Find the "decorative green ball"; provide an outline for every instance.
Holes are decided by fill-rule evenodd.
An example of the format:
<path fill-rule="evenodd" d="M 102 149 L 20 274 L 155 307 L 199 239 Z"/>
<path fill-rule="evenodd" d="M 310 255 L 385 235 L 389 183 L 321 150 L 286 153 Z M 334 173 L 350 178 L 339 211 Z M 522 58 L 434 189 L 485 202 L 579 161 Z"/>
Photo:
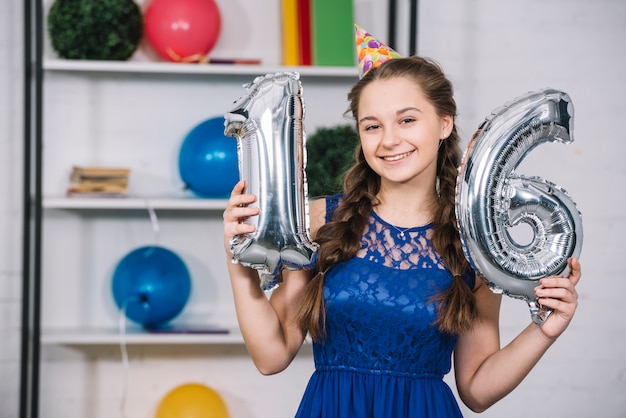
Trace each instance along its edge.
<path fill-rule="evenodd" d="M 354 162 L 354 151 L 359 141 L 358 136 L 353 127 L 346 125 L 340 125 L 329 128 L 321 128 L 306 138 L 307 156 L 307 164 L 306 168 L 308 187 L 308 195 L 313 198 L 338 193 L 342 188 L 343 177 L 346 171 Z"/>
<path fill-rule="evenodd" d="M 47 19 L 48 31 L 53 48 L 62 58 L 71 59 L 112 60 L 127 60 L 135 51 L 143 35 L 143 16 L 137 4 L 132 0 L 56 0 L 51 7 Z"/>

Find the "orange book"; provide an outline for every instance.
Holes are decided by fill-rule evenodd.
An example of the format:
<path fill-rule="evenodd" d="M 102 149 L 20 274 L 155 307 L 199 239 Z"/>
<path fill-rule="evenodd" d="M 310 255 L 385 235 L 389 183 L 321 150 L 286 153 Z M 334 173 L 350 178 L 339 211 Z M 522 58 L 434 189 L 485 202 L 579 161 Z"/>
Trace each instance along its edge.
<path fill-rule="evenodd" d="M 281 0 L 282 4 L 282 51 L 283 65 L 290 66 L 296 66 L 300 64 L 298 17 L 298 11 L 297 4 L 298 0 Z"/>
<path fill-rule="evenodd" d="M 130 169 L 123 167 L 112 167 L 90 166 L 74 166 L 72 170 L 72 175 L 78 177 L 127 177 L 130 173 Z"/>

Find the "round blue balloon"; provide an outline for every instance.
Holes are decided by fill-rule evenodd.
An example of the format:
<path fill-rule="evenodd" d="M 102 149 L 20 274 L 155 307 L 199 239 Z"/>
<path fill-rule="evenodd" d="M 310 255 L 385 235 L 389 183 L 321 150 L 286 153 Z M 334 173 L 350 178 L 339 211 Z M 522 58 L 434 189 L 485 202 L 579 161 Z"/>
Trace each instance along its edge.
<path fill-rule="evenodd" d="M 178 255 L 168 249 L 157 246 L 146 246 L 135 249 L 122 258 L 114 272 L 112 282 L 112 290 L 115 302 L 120 309 L 126 304 L 125 312 L 127 317 L 147 328 L 156 327 L 169 321 L 181 312 L 189 299 L 191 288 L 191 277 L 185 264 Z"/>
<path fill-rule="evenodd" d="M 224 135 L 224 117 L 216 117 L 205 121 L 193 128 L 186 136 L 180 149 L 178 165 L 180 175 L 187 188 L 199 196 L 213 198 L 224 198 L 229 196 L 232 189 L 239 179 L 237 147 L 236 141 Z"/>

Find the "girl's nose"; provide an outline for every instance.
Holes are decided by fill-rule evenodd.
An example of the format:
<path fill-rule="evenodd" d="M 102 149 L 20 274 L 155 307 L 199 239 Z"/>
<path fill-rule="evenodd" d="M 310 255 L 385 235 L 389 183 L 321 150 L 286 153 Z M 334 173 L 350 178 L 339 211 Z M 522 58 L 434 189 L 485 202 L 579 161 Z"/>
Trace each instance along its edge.
<path fill-rule="evenodd" d="M 392 147 L 398 144 L 400 141 L 399 137 L 397 132 L 396 132 L 392 129 L 384 129 L 382 135 L 382 145 L 386 147 Z"/>

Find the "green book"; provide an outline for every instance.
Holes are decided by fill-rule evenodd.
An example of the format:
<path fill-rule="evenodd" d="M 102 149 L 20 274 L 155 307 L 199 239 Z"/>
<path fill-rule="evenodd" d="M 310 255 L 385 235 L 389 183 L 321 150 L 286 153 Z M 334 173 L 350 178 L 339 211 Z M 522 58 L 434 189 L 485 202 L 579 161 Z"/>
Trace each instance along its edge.
<path fill-rule="evenodd" d="M 354 66 L 356 62 L 355 42 L 353 14 L 353 0 L 311 0 L 311 26 L 312 34 L 311 38 L 313 53 L 313 65 L 324 66 Z"/>

